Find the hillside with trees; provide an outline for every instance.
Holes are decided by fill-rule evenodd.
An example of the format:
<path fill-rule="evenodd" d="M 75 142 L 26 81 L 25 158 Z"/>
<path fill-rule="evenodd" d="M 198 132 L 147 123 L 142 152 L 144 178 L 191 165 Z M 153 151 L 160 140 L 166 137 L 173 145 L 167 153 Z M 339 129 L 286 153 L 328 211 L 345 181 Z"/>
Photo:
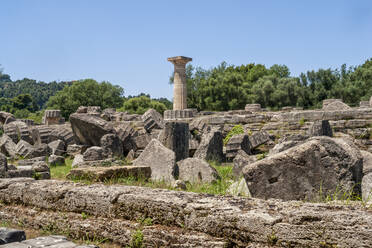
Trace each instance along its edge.
<path fill-rule="evenodd" d="M 223 111 L 237 109 L 243 109 L 247 103 L 259 103 L 262 107 L 275 110 L 287 106 L 302 107 L 306 109 L 320 108 L 323 100 L 329 98 L 340 98 L 351 106 L 358 106 L 360 100 L 368 100 L 372 95 L 372 58 L 361 65 L 352 67 L 344 65 L 337 69 L 320 69 L 316 71 L 309 71 L 302 73 L 297 77 L 291 76 L 289 68 L 284 65 L 274 65 L 270 67 L 259 64 L 250 64 L 238 66 L 230 65 L 224 62 L 210 69 L 205 69 L 188 65 L 186 69 L 188 93 L 188 106 L 200 110 Z M 47 108 L 60 109 L 65 119 L 81 105 L 94 105 L 103 108 L 116 108 L 120 111 L 141 114 L 151 107 L 161 113 L 172 108 L 172 102 L 165 98 L 154 99 L 148 94 L 142 93 L 136 96 L 124 97 L 124 89 L 108 82 L 98 82 L 92 79 L 88 79 L 71 82 L 55 82 L 47 83 L 25 78 L 21 80 L 12 81 L 10 76 L 0 71 L 0 111 L 12 112 L 18 118 L 32 118 L 40 119 L 43 110 Z M 174 79 L 170 77 L 170 84 Z"/>

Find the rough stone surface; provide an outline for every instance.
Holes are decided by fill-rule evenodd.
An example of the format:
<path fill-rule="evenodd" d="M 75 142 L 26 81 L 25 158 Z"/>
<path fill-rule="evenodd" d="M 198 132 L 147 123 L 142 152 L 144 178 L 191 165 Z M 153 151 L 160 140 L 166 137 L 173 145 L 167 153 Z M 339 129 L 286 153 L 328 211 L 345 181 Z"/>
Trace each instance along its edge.
<path fill-rule="evenodd" d="M 64 154 L 66 149 L 65 148 L 65 143 L 61 140 L 57 140 L 50 142 L 48 145 L 50 151 L 52 155 L 57 155 L 59 156 Z"/>
<path fill-rule="evenodd" d="M 33 147 L 32 145 L 27 142 L 23 140 L 20 140 L 15 147 L 16 154 L 25 158 L 28 154 L 32 153 L 34 148 Z"/>
<path fill-rule="evenodd" d="M 232 172 L 234 177 L 236 178 L 240 178 L 242 175 L 242 171 L 244 167 L 257 161 L 257 159 L 256 155 L 249 155 L 244 151 L 243 150 L 239 150 L 233 161 L 233 167 Z"/>
<path fill-rule="evenodd" d="M 73 167 L 78 167 L 80 165 L 84 163 L 84 156 L 82 154 L 79 154 L 75 155 L 75 156 L 72 163 L 72 167 L 75 168 Z"/>
<path fill-rule="evenodd" d="M 176 161 L 179 161 L 188 158 L 189 154 L 189 127 L 188 123 L 178 122 L 167 122 L 162 132 L 160 133 L 159 138 L 160 142 L 166 147 L 170 149 L 175 152 Z"/>
<path fill-rule="evenodd" d="M 313 199 L 319 196 L 320 189 L 324 195 L 336 193 L 337 190 L 342 191 L 348 191 L 352 190 L 357 194 L 361 193 L 360 185 L 362 177 L 362 155 L 354 144 L 342 139 L 334 139 L 324 136 L 311 138 L 304 144 L 297 146 L 285 151 L 271 156 L 244 167 L 243 173 L 248 185 L 248 187 L 253 197 L 266 198 L 280 198 L 286 200 L 290 200 Z"/>
<path fill-rule="evenodd" d="M 89 148 L 84 152 L 83 157 L 84 161 L 88 161 L 103 160 L 105 158 L 105 154 L 104 149 L 98 146 L 93 146 Z"/>
<path fill-rule="evenodd" d="M 314 122 L 308 130 L 307 133 L 310 137 L 317 136 L 326 136 L 333 137 L 333 133 L 332 129 L 328 120 L 320 120 L 315 122 Z"/>
<path fill-rule="evenodd" d="M 70 156 L 75 156 L 75 155 L 84 153 L 88 147 L 89 146 L 83 145 L 71 144 L 73 145 L 68 145 L 66 151 L 66 153 Z"/>
<path fill-rule="evenodd" d="M 123 146 L 122 142 L 116 134 L 107 134 L 103 136 L 100 141 L 100 145 L 103 149 L 106 156 L 110 156 L 111 157 L 113 156 L 118 157 L 123 156 Z"/>
<path fill-rule="evenodd" d="M 157 229 L 166 224 L 167 228 L 175 231 L 179 226 L 186 232 L 200 232 L 213 237 L 228 239 L 229 244 L 233 246 L 248 247 L 257 243 L 269 245 L 272 239 L 267 238 L 274 234 L 277 241 L 276 246 L 293 247 L 318 247 L 322 244 L 336 247 L 372 247 L 372 213 L 360 203 L 350 203 L 346 205 L 337 202 L 325 203 L 308 203 L 301 201 L 264 200 L 249 198 L 216 196 L 186 192 L 118 185 L 107 186 L 100 184 L 87 185 L 53 180 L 39 180 L 23 179 L 0 179 L 0 200 L 3 204 L 0 211 L 1 219 L 9 219 L 9 213 L 16 212 L 16 208 L 5 204 L 16 203 L 27 207 L 17 211 L 26 211 L 32 208 L 40 209 L 41 213 L 34 212 L 33 217 L 36 221 L 43 220 L 47 224 L 50 218 L 58 228 L 66 223 L 78 223 L 69 219 L 75 220 L 83 212 L 95 217 L 86 219 L 84 233 L 92 227 L 101 227 L 101 222 L 105 223 L 103 229 L 98 229 L 97 234 L 102 235 L 104 229 L 107 236 L 112 238 L 116 232 L 107 232 L 107 228 L 119 223 L 120 230 L 125 230 L 122 220 L 137 220 L 143 218 L 151 218 Z M 24 215 L 25 222 L 30 223 L 32 216 Z M 46 218 L 48 212 L 53 217 Z M 76 224 L 72 224 L 75 233 Z M 128 237 L 130 234 L 118 236 Z"/>
<path fill-rule="evenodd" d="M 187 158 L 177 163 L 179 170 L 179 180 L 182 180 L 186 182 L 195 183 L 212 183 L 216 181 L 219 177 L 218 173 L 215 168 L 211 166 L 205 161 L 201 159 L 195 158 Z"/>
<path fill-rule="evenodd" d="M 14 115 L 10 113 L 2 111 L 0 111 L 0 122 L 1 124 L 5 124 L 6 119 L 10 117 L 15 119 Z"/>
<path fill-rule="evenodd" d="M 3 134 L 0 139 L 0 152 L 6 155 L 7 156 L 11 157 L 15 157 L 16 155 L 15 147 L 16 145 L 13 141 L 8 135 L 4 134 Z"/>
<path fill-rule="evenodd" d="M 21 242 L 17 242 L 6 244 L 1 247 L 5 248 L 99 248 L 98 246 L 92 245 L 79 245 L 75 244 L 72 242 L 67 240 L 67 238 L 63 236 L 51 235 L 53 236 L 48 236 L 38 237 L 33 239 L 25 240 Z M 23 233 L 23 234 L 25 238 L 24 231 Z M 20 233 L 20 238 L 22 234 Z"/>
<path fill-rule="evenodd" d="M 11 229 L 3 227 L 0 227 L 0 245 L 2 245 L 15 242 L 20 242 L 26 239 L 26 237 L 25 232 L 21 230 Z"/>
<path fill-rule="evenodd" d="M 178 173 L 177 170 L 175 158 L 175 153 L 171 150 L 165 147 L 159 140 L 153 139 L 147 146 L 145 149 L 137 159 L 133 161 L 133 165 L 138 166 L 147 166 L 151 167 L 152 172 L 151 177 L 152 180 L 162 180 L 166 182 L 173 182 Z"/>
<path fill-rule="evenodd" d="M 212 131 L 202 136 L 202 139 L 197 150 L 196 151 L 194 155 L 195 158 L 198 158 L 206 160 L 222 161 L 223 157 L 223 137 L 221 131 L 216 130 L 212 130 Z"/>
<path fill-rule="evenodd" d="M 362 198 L 364 201 L 368 201 L 372 202 L 372 153 L 365 151 L 361 151 L 361 153 L 363 157 L 363 172 L 364 176 L 363 177 L 361 186 L 362 190 Z"/>
<path fill-rule="evenodd" d="M 50 165 L 51 166 L 64 165 L 65 163 L 65 158 L 62 156 L 54 155 L 50 155 L 52 156 L 49 156 L 48 162 Z"/>
<path fill-rule="evenodd" d="M 92 181 L 98 181 L 103 182 L 111 179 L 131 177 L 137 179 L 149 179 L 151 176 L 151 168 L 147 166 L 113 166 L 109 167 L 102 167 L 80 168 L 75 168 L 71 170 L 67 177 L 71 179 L 76 178 L 80 178 L 88 179 Z"/>
<path fill-rule="evenodd" d="M 239 134 L 241 135 L 236 135 L 232 136 L 226 145 L 226 157 L 230 159 L 233 159 L 237 154 L 239 150 L 243 150 L 245 153 L 250 154 L 251 154 L 251 146 L 248 135 L 244 134 Z"/>
<path fill-rule="evenodd" d="M 7 159 L 4 155 L 0 153 L 0 178 L 6 177 L 5 176 L 8 169 L 7 163 Z"/>
<path fill-rule="evenodd" d="M 134 141 L 134 136 L 138 135 L 136 131 L 130 123 L 120 123 L 114 127 L 117 134 L 123 145 L 123 149 L 124 155 L 126 155 L 130 152 L 128 151 L 134 150 L 134 152 L 137 148 L 136 145 Z"/>
<path fill-rule="evenodd" d="M 246 181 L 243 177 L 242 179 L 238 181 L 231 184 L 227 191 L 228 194 L 238 196 L 251 197 L 251 195 L 248 188 Z"/>
<path fill-rule="evenodd" d="M 149 132 L 150 132 L 154 129 L 161 129 L 164 127 L 162 115 L 155 110 L 153 109 L 149 109 L 143 114 L 141 118 L 145 125 L 144 126 L 145 129 Z"/>
<path fill-rule="evenodd" d="M 259 104 L 246 104 L 245 109 L 245 111 L 258 112 L 262 111 L 261 110 L 261 105 Z"/>
<path fill-rule="evenodd" d="M 323 109 L 321 110 L 328 111 L 334 111 L 347 110 L 351 110 L 351 107 L 341 101 L 337 100 L 329 103 L 324 106 L 324 100 L 323 103 Z"/>
<path fill-rule="evenodd" d="M 261 145 L 264 144 L 270 140 L 270 135 L 265 131 L 259 131 L 261 132 L 256 132 L 252 134 L 249 138 L 250 144 L 251 142 L 251 147 L 252 149 L 256 148 Z"/>
<path fill-rule="evenodd" d="M 139 228 L 139 224 L 134 221 L 119 219 L 105 218 L 101 217 L 97 218 L 92 217 L 83 219 L 81 213 L 64 212 L 63 214 L 57 211 L 41 211 L 37 212 L 31 209 L 14 206 L 4 206 L 0 212 L 0 219 L 16 225 L 21 222 L 25 228 L 39 228 L 41 223 L 44 226 L 53 226 L 54 230 L 62 233 L 68 229 L 70 235 L 77 239 L 87 239 L 87 234 L 94 234 L 91 238 L 97 240 L 103 240 L 107 239 L 121 245 L 123 247 L 128 247 L 131 241 L 133 236 Z M 229 243 L 221 238 L 212 237 L 201 232 L 191 231 L 178 227 L 169 228 L 169 226 L 155 225 L 141 227 L 144 238 L 142 247 L 150 248 L 167 247 L 190 248 L 196 247 L 223 248 Z M 257 245 L 259 246 L 250 246 L 256 248 L 262 248 L 267 246 Z M 87 246 L 78 246 L 78 248 L 87 248 Z"/>
<path fill-rule="evenodd" d="M 18 163 L 19 166 L 31 166 L 35 163 L 40 161 L 44 161 L 44 162 L 46 161 L 46 157 L 44 156 L 39 156 L 41 157 L 37 157 L 30 159 L 19 160 Z"/>
<path fill-rule="evenodd" d="M 93 115 L 85 114 L 73 113 L 75 114 L 70 115 L 70 120 L 72 129 L 74 134 L 81 143 L 84 144 L 94 146 L 99 146 L 101 138 L 105 135 L 110 133 L 114 133 L 115 131 L 111 123 Z"/>

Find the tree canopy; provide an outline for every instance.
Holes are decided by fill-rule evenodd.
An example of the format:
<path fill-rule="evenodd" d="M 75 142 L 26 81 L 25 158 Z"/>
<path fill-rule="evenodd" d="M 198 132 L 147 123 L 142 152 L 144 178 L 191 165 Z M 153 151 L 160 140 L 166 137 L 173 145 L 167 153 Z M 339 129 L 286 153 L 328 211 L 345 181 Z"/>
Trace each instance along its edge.
<path fill-rule="evenodd" d="M 159 101 L 150 98 L 149 96 L 145 95 L 141 95 L 137 97 L 131 97 L 127 100 L 124 102 L 123 106 L 118 110 L 123 112 L 125 111 L 132 114 L 142 114 L 146 112 L 147 110 L 151 108 L 162 114 L 167 108 L 165 104 Z"/>
<path fill-rule="evenodd" d="M 50 108 L 60 109 L 63 116 L 67 119 L 71 113 L 75 112 L 79 106 L 99 106 L 103 109 L 108 108 L 118 108 L 122 106 L 123 102 L 123 96 L 124 90 L 119 86 L 115 86 L 107 82 L 103 82 L 99 83 L 92 79 L 84 79 L 86 80 L 75 81 L 72 85 L 64 87 L 63 89 L 50 98 L 46 105 Z"/>
<path fill-rule="evenodd" d="M 260 64 L 250 64 L 238 66 L 228 65 L 224 62 L 217 66 L 208 70 L 199 67 L 195 68 L 190 64 L 186 67 L 188 97 L 188 106 L 200 110 L 206 110 L 223 111 L 235 109 L 243 109 L 246 103 L 260 103 L 262 107 L 266 107 L 272 109 L 278 109 L 287 106 L 295 106 L 307 108 L 316 108 L 321 106 L 322 100 L 329 98 L 340 98 L 352 106 L 358 105 L 360 100 L 368 100 L 372 93 L 372 58 L 360 66 L 347 68 L 343 64 L 340 69 L 320 69 L 317 71 L 310 71 L 303 73 L 298 77 L 291 77 L 289 68 L 284 65 L 274 65 L 268 68 Z M 170 77 L 170 82 L 173 83 L 173 77 Z"/>

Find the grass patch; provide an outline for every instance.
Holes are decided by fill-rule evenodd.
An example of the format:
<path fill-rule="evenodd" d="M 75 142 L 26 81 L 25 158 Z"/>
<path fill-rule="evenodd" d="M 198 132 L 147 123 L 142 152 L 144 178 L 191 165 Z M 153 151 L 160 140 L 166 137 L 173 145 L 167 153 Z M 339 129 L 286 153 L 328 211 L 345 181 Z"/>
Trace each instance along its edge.
<path fill-rule="evenodd" d="M 228 143 L 232 136 L 233 137 L 234 135 L 243 134 L 244 132 L 244 130 L 242 126 L 241 125 L 237 125 L 233 127 L 229 132 L 225 138 L 224 137 L 223 144 L 226 145 Z"/>
<path fill-rule="evenodd" d="M 67 158 L 65 159 L 65 163 L 64 165 L 50 166 L 50 171 L 52 180 L 53 179 L 64 180 L 66 179 L 66 175 L 69 173 L 72 168 L 72 160 L 71 158 Z"/>

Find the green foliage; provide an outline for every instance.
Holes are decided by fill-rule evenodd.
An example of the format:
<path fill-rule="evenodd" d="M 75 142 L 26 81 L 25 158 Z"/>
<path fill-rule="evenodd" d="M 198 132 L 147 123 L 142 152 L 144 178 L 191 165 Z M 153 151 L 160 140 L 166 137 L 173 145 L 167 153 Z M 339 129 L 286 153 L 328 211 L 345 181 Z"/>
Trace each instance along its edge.
<path fill-rule="evenodd" d="M 231 138 L 232 137 L 235 135 L 242 134 L 244 133 L 244 130 L 242 126 L 240 125 L 235 125 L 229 132 L 226 137 L 225 137 L 223 141 L 224 145 L 226 145 Z"/>
<path fill-rule="evenodd" d="M 54 166 L 50 166 L 50 170 L 51 178 L 55 179 L 64 180 L 66 179 L 66 175 L 69 173 L 72 168 L 72 161 L 70 158 L 66 158 L 65 161 L 65 165 Z"/>
<path fill-rule="evenodd" d="M 150 99 L 148 96 L 140 96 L 138 97 L 134 97 L 129 99 L 125 101 L 122 108 L 118 109 L 118 111 L 122 111 L 122 112 L 126 111 L 132 114 L 142 114 L 146 112 L 147 110 L 151 108 L 162 114 L 167 108 L 164 104 L 158 101 Z"/>
<path fill-rule="evenodd" d="M 287 106 L 297 106 L 307 108 L 320 108 L 323 100 L 329 98 L 340 98 L 352 106 L 357 106 L 360 100 L 368 100 L 372 93 L 372 58 L 360 66 L 347 68 L 343 64 L 340 69 L 320 69 L 317 71 L 310 71 L 303 73 L 298 77 L 291 77 L 290 72 L 288 67 L 284 65 L 274 65 L 269 68 L 259 64 L 250 64 L 239 66 L 228 65 L 224 62 L 217 66 L 209 70 L 205 70 L 199 67 L 195 68 L 190 64 L 186 67 L 186 71 L 188 95 L 188 106 L 200 110 L 224 111 L 234 109 L 243 109 L 246 103 L 259 103 L 263 108 L 278 109 Z M 170 82 L 173 83 L 173 77 L 170 77 Z"/>
<path fill-rule="evenodd" d="M 103 109 L 108 108 L 118 108 L 122 106 L 123 100 L 122 96 L 123 94 L 123 89 L 119 86 L 115 86 L 107 82 L 103 82 L 99 83 L 92 79 L 84 79 L 86 80 L 75 81 L 71 86 L 67 86 L 50 98 L 47 103 L 47 107 L 61 110 L 62 115 L 67 119 L 69 118 L 69 115 L 76 111 L 79 106 L 99 106 Z"/>
<path fill-rule="evenodd" d="M 90 215 L 84 212 L 82 212 L 81 215 L 83 220 L 86 220 L 89 216 Z"/>
<path fill-rule="evenodd" d="M 305 123 L 305 119 L 302 117 L 299 121 L 300 126 L 303 126 Z"/>
<path fill-rule="evenodd" d="M 262 153 L 261 154 L 257 154 L 256 156 L 257 160 L 261 160 L 265 158 L 266 156 L 266 154 Z"/>
<path fill-rule="evenodd" d="M 152 219 L 148 217 L 149 218 L 142 218 L 137 221 L 142 225 L 140 226 L 152 226 L 153 224 Z"/>
<path fill-rule="evenodd" d="M 129 248 L 142 248 L 143 246 L 143 242 L 144 236 L 142 231 L 140 230 L 136 230 L 132 235 L 131 242 L 130 240 Z"/>
<path fill-rule="evenodd" d="M 19 80 L 12 82 L 9 76 L 5 77 L 3 76 L 7 74 L 0 74 L 0 97 L 7 98 L 14 98 L 18 96 L 27 94 L 31 96 L 34 102 L 38 109 L 44 108 L 47 101 L 48 101 L 49 97 L 53 95 L 58 91 L 62 90 L 66 85 L 71 85 L 71 82 L 52 82 L 48 83 L 42 82 L 38 82 L 35 80 L 24 78 L 26 79 Z"/>

